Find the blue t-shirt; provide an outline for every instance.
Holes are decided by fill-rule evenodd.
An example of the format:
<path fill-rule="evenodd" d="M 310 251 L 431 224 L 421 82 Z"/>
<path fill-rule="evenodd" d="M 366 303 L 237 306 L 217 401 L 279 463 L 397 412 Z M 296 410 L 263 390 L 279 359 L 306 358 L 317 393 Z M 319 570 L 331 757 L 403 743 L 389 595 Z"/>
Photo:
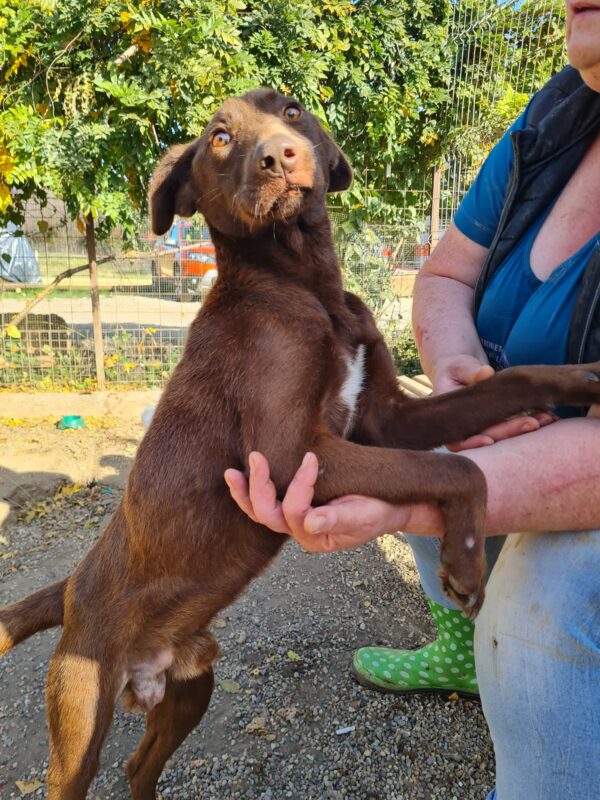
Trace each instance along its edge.
<path fill-rule="evenodd" d="M 511 132 L 525 129 L 527 125 L 527 116 L 529 111 L 528 107 L 491 151 L 454 216 L 454 222 L 461 232 L 470 239 L 486 248 L 491 245 L 500 219 L 506 189 L 514 161 L 513 147 L 510 136 Z"/>
<path fill-rule="evenodd" d="M 535 239 L 557 198 L 551 197 L 546 209 L 524 234 L 499 267 L 486 288 L 477 316 L 476 323 L 482 345 L 492 366 L 496 369 L 525 364 L 561 364 L 566 362 L 570 322 L 582 275 L 595 249 L 600 246 L 600 231 L 570 257 L 555 268 L 547 279 L 542 282 L 531 270 L 530 255 Z M 489 247 L 497 229 L 510 173 L 513 165 L 513 150 L 509 132 L 526 128 L 528 108 L 491 152 L 456 213 L 454 221 L 459 230 L 470 239 L 485 247 Z M 558 409 L 562 417 L 582 413 L 579 409 Z"/>

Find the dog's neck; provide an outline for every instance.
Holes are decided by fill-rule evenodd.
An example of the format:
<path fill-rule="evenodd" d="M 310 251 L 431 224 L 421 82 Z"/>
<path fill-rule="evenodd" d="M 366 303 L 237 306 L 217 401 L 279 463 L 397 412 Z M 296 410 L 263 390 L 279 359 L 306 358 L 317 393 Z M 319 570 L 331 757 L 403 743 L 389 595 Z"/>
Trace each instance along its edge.
<path fill-rule="evenodd" d="M 271 273 L 279 279 L 296 283 L 313 292 L 333 315 L 337 307 L 344 304 L 341 274 L 333 243 L 330 221 L 324 208 L 323 213 L 316 216 L 302 217 L 288 224 L 276 223 L 259 234 L 238 238 L 224 235 L 211 227 L 211 237 L 215 246 L 220 278 L 226 282 L 233 281 L 242 273 L 262 271 Z"/>

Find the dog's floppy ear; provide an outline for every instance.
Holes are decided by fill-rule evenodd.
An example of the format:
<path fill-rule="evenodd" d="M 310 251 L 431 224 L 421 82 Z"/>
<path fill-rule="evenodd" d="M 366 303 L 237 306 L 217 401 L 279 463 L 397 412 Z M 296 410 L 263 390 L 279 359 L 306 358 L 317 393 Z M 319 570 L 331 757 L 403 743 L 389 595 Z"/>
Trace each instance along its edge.
<path fill-rule="evenodd" d="M 353 177 L 352 169 L 345 155 L 331 139 L 330 142 L 329 175 L 329 182 L 327 191 L 330 193 L 346 190 L 350 185 Z"/>
<path fill-rule="evenodd" d="M 192 173 L 192 162 L 199 145 L 197 141 L 172 147 L 161 160 L 155 170 L 152 179 L 149 192 L 149 202 L 153 232 L 158 235 L 166 233 L 172 225 L 175 214 L 185 217 L 191 217 L 197 211 L 197 189 L 193 186 Z"/>

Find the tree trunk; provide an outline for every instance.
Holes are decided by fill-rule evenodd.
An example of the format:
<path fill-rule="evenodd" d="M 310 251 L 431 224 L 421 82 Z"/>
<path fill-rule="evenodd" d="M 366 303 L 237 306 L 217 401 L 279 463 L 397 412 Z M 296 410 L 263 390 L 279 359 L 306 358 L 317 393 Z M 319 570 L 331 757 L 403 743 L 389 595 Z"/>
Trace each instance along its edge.
<path fill-rule="evenodd" d="M 102 330 L 99 293 L 98 284 L 98 277 L 96 255 L 96 245 L 94 223 L 90 213 L 86 218 L 86 239 L 89 267 L 92 311 L 96 374 L 97 380 L 97 388 L 102 392 L 105 388 L 104 353 L 103 349 Z"/>

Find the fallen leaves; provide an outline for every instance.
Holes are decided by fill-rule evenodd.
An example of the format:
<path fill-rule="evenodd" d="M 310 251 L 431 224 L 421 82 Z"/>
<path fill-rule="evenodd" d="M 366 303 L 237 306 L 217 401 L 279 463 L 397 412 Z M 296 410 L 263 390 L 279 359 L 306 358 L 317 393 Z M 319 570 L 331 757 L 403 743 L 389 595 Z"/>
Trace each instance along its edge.
<path fill-rule="evenodd" d="M 84 487 L 77 483 L 73 483 L 75 484 L 61 486 L 54 497 L 66 496 L 70 496 L 77 493 L 83 491 Z"/>
<path fill-rule="evenodd" d="M 42 503 L 31 506 L 25 515 L 24 519 L 26 523 L 31 523 L 35 518 L 43 517 L 47 515 L 49 510 L 49 505 L 46 503 Z"/>
<path fill-rule="evenodd" d="M 266 714 L 264 715 L 259 715 L 253 718 L 246 726 L 245 731 L 248 733 L 255 733 L 259 735 L 267 735 L 268 731 L 267 727 L 268 721 Z"/>
<path fill-rule="evenodd" d="M 219 683 L 220 688 L 227 693 L 235 694 L 241 692 L 241 686 L 236 681 L 229 679 L 222 679 Z"/>
<path fill-rule="evenodd" d="M 107 499 L 106 494 L 112 491 L 99 484 L 84 485 L 77 483 L 61 485 L 56 491 L 54 496 L 40 502 L 35 500 L 23 504 L 18 510 L 18 521 L 29 524 L 37 520 L 52 520 L 52 515 L 66 508 L 77 508 L 83 510 L 83 518 L 79 518 L 78 523 L 79 527 L 85 530 L 97 529 L 102 522 L 105 515 L 112 512 L 114 504 Z"/>
<path fill-rule="evenodd" d="M 38 789 L 43 787 L 43 783 L 39 780 L 29 781 L 25 781 L 17 780 L 15 783 L 21 794 L 23 796 L 29 795 L 37 791 Z"/>
<path fill-rule="evenodd" d="M 267 728 L 268 722 L 268 718 L 266 714 L 262 714 L 253 718 L 250 723 L 249 722 L 245 729 L 246 733 L 256 734 L 264 737 L 267 741 L 272 742 L 276 740 L 276 735 L 269 732 Z"/>
<path fill-rule="evenodd" d="M 28 505 L 25 509 L 21 517 L 26 523 L 31 523 L 34 519 L 46 517 L 55 507 L 61 507 L 66 499 L 72 500 L 74 504 L 82 506 L 87 504 L 88 501 L 83 499 L 78 500 L 72 497 L 87 491 L 87 488 L 77 483 L 70 485 L 63 485 L 55 492 L 54 497 L 44 501 Z"/>

